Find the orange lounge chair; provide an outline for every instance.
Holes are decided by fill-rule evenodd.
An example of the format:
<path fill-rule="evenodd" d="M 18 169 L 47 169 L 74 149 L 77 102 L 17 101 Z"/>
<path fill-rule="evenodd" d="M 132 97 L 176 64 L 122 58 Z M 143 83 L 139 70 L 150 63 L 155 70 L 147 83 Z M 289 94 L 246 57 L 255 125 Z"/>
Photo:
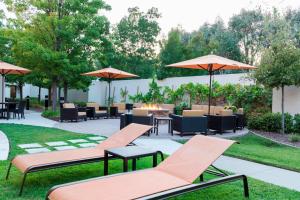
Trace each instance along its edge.
<path fill-rule="evenodd" d="M 29 154 L 23 155 L 19 155 L 12 159 L 9 166 L 6 177 L 6 181 L 8 179 L 11 167 L 13 165 L 17 168 L 23 173 L 23 177 L 22 181 L 19 195 L 22 195 L 23 188 L 27 174 L 30 173 L 40 171 L 67 166 L 102 161 L 104 158 L 104 150 L 106 149 L 126 146 L 133 142 L 136 139 L 150 130 L 152 126 L 137 124 L 132 123 L 114 134 L 110 137 L 95 147 L 70 150 L 57 151 L 46 153 Z"/>
<path fill-rule="evenodd" d="M 141 199 L 163 199 L 185 193 L 237 180 L 242 179 L 244 184 L 244 193 L 245 197 L 249 196 L 247 177 L 243 175 L 231 175 L 197 184 L 193 184 L 194 180 L 205 172 L 220 155 L 235 142 L 228 140 L 198 135 L 191 139 L 178 150 L 155 168 L 133 172 L 114 175 L 86 180 L 57 186 L 52 188 L 47 195 L 47 199 L 52 200 L 105 200 L 118 200 Z"/>

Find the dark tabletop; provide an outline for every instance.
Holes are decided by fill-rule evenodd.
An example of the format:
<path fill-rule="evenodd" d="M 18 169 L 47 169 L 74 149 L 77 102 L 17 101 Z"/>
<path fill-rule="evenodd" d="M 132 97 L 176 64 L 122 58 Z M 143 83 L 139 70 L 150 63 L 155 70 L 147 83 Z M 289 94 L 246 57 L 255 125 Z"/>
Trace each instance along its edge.
<path fill-rule="evenodd" d="M 156 153 L 157 153 L 157 151 L 140 147 L 136 146 L 126 146 L 128 147 L 113 148 L 106 150 L 106 152 L 112 155 L 113 155 L 124 158 L 130 158 L 142 156 L 152 155 Z"/>

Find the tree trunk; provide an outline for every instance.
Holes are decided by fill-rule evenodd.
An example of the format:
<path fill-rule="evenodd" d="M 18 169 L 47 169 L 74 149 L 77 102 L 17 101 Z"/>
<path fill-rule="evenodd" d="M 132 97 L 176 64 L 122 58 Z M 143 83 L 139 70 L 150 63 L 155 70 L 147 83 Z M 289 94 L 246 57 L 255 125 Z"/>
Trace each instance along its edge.
<path fill-rule="evenodd" d="M 282 127 L 282 132 L 284 135 L 285 131 L 285 121 L 284 106 L 284 85 L 281 86 L 282 93 L 281 106 L 282 120 L 282 125 L 281 123 Z"/>
<path fill-rule="evenodd" d="M 67 102 L 68 100 L 68 85 L 65 81 L 63 90 L 64 94 L 64 102 Z"/>
<path fill-rule="evenodd" d="M 60 100 L 61 96 L 61 87 L 59 87 L 58 90 L 58 100 Z"/>
<path fill-rule="evenodd" d="M 20 97 L 21 102 L 23 99 L 23 85 L 21 84 L 19 84 L 18 88 L 19 86 Z"/>
<path fill-rule="evenodd" d="M 38 101 L 40 104 L 41 100 L 41 87 L 39 85 L 38 90 Z"/>
<path fill-rule="evenodd" d="M 51 94 L 51 87 L 49 87 L 48 90 L 48 106 L 50 106 L 52 101 L 50 100 L 52 99 Z"/>
<path fill-rule="evenodd" d="M 52 91 L 52 111 L 54 112 L 56 111 L 57 101 L 57 82 L 58 81 L 54 80 L 53 79 L 51 87 Z"/>

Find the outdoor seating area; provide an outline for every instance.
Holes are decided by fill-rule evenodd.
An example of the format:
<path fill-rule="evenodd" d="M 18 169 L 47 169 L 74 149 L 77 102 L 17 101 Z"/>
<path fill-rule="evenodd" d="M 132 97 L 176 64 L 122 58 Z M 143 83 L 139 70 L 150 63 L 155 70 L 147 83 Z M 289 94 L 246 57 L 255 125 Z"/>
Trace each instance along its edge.
<path fill-rule="evenodd" d="M 23 119 L 25 118 L 24 110 L 25 112 L 26 101 L 18 101 L 20 102 L 12 101 L 7 101 L 4 103 L 0 103 L 0 115 L 2 119 L 6 119 L 8 120 L 11 118 L 16 119 L 14 118 Z"/>
<path fill-rule="evenodd" d="M 158 200 L 162 199 L 191 200 L 197 199 L 218 200 L 300 200 L 300 16 L 300 1 L 287 0 L 266 2 L 257 0 L 207 1 L 200 2 L 195 0 L 184 2 L 175 1 L 89 0 L 25 1 L 7 0 L 0 2 L 0 178 L 0 200 Z"/>

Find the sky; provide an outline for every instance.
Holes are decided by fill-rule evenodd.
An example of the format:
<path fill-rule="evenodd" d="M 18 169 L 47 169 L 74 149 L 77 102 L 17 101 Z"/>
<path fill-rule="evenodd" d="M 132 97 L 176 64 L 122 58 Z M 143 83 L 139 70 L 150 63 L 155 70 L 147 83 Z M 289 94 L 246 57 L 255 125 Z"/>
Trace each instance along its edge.
<path fill-rule="evenodd" d="M 217 17 L 220 17 L 227 23 L 230 17 L 238 13 L 243 8 L 248 9 L 255 8 L 259 6 L 264 10 L 270 10 L 275 7 L 282 11 L 288 8 L 300 8 L 300 0 L 182 0 L 112 0 L 105 0 L 105 2 L 112 6 L 112 10 L 111 11 L 104 13 L 113 24 L 117 23 L 120 19 L 128 13 L 127 10 L 130 7 L 138 6 L 143 12 L 152 7 L 156 7 L 162 15 L 161 19 L 158 21 L 162 30 L 161 33 L 166 36 L 172 27 L 181 26 L 187 31 L 197 30 L 204 22 L 213 23 Z"/>
<path fill-rule="evenodd" d="M 138 6 L 141 10 L 146 12 L 150 7 L 157 7 L 162 16 L 159 20 L 162 35 L 166 35 L 170 31 L 172 27 L 182 26 L 185 30 L 190 32 L 198 29 L 204 22 L 213 23 L 217 17 L 220 17 L 227 23 L 230 17 L 239 13 L 242 8 L 249 9 L 260 7 L 264 10 L 271 10 L 274 6 L 281 11 L 283 11 L 288 8 L 300 8 L 300 0 L 103 0 L 112 7 L 112 10 L 104 13 L 108 18 L 112 24 L 116 24 L 122 17 L 128 14 L 128 8 Z M 4 8 L 3 4 L 0 3 L 0 9 Z"/>

